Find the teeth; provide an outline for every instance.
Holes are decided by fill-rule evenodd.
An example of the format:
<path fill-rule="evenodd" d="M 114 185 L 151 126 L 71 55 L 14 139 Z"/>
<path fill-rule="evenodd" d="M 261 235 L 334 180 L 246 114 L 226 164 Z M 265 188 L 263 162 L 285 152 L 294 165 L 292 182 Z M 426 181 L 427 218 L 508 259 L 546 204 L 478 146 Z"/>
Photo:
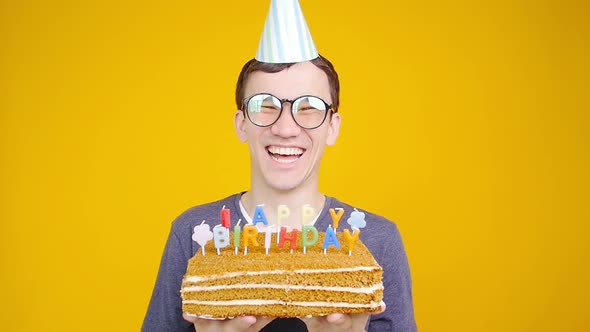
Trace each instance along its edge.
<path fill-rule="evenodd" d="M 299 148 L 291 147 L 278 147 L 272 146 L 268 148 L 268 151 L 273 154 L 286 155 L 301 155 L 303 152 L 303 150 Z"/>
<path fill-rule="evenodd" d="M 286 159 L 282 158 L 278 158 L 274 156 L 271 155 L 271 158 L 276 161 L 280 163 L 286 164 L 291 163 L 293 163 L 298 160 L 298 158 Z"/>

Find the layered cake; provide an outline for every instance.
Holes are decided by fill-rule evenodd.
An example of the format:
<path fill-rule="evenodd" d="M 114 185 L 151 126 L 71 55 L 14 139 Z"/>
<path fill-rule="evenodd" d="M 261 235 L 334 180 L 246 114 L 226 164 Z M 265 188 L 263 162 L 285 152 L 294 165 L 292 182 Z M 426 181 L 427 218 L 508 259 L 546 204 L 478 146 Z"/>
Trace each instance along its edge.
<path fill-rule="evenodd" d="M 301 235 L 294 245 L 278 246 L 275 234 L 272 235 L 273 244 L 269 249 L 267 237 L 265 247 L 265 233 L 255 234 L 255 240 L 259 245 L 235 248 L 231 246 L 219 251 L 212 240 L 189 260 L 181 291 L 183 312 L 201 317 L 220 319 L 244 315 L 279 317 L 293 317 L 322 316 L 334 313 L 359 313 L 379 311 L 383 295 L 382 270 L 364 244 L 358 239 L 351 243 L 350 234 L 332 233 L 342 245 L 338 247 L 334 245 L 326 247 L 326 233 L 318 232 L 318 241 L 304 249 Z"/>

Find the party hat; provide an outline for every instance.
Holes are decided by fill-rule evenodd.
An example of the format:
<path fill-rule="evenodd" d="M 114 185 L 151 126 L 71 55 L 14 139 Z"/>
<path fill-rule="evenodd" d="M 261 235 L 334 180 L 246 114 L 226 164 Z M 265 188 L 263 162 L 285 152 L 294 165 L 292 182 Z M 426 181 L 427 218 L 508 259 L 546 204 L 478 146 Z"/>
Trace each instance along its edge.
<path fill-rule="evenodd" d="M 287 63 L 302 62 L 314 59 L 319 56 L 300 6 L 298 0 L 271 0 L 270 8 L 265 23 L 258 50 L 255 59 L 261 62 L 272 63 Z"/>

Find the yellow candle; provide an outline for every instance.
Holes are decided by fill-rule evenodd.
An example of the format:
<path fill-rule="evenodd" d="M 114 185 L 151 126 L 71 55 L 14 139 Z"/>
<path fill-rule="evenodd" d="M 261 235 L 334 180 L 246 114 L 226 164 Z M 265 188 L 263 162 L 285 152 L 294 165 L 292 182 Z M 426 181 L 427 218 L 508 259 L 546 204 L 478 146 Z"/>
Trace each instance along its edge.
<path fill-rule="evenodd" d="M 359 237 L 360 231 L 361 230 L 354 229 L 352 235 L 347 228 L 343 231 L 344 237 L 347 242 L 349 253 L 350 255 L 352 251 L 355 244 Z"/>
<path fill-rule="evenodd" d="M 311 205 L 307 204 L 306 204 L 302 206 L 302 226 L 308 225 L 311 224 L 312 219 L 315 215 L 315 211 Z"/>
<path fill-rule="evenodd" d="M 280 231 L 283 220 L 284 220 L 289 217 L 290 213 L 290 212 L 289 208 L 285 205 L 279 205 L 277 209 L 277 245 L 279 242 L 279 236 L 278 232 Z"/>
<path fill-rule="evenodd" d="M 339 221 L 340 221 L 344 213 L 344 209 L 342 208 L 330 208 L 329 211 L 331 218 L 333 222 L 333 228 L 336 229 L 337 229 L 339 225 Z M 337 213 L 336 211 L 337 209 Z"/>
<path fill-rule="evenodd" d="M 257 241 L 258 230 L 255 226 L 251 225 L 245 225 L 242 230 L 242 243 L 243 247 L 248 247 L 248 246 L 251 241 L 254 246 L 259 246 L 259 244 Z"/>
<path fill-rule="evenodd" d="M 278 214 L 277 219 L 277 226 L 280 230 L 281 224 L 282 226 L 282 221 L 289 217 L 290 213 L 290 212 L 289 208 L 285 205 L 279 205 L 277 209 Z"/>

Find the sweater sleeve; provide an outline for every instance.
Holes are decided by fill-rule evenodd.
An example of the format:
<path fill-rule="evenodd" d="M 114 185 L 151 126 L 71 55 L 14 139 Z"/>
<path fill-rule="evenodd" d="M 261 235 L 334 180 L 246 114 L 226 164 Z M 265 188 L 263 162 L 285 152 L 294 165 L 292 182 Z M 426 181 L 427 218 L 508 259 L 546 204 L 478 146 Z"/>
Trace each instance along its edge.
<path fill-rule="evenodd" d="M 385 312 L 377 315 L 372 316 L 369 326 L 368 332 L 416 332 L 416 326 L 414 315 L 412 295 L 412 284 L 407 256 L 402 241 L 401 236 L 396 226 L 392 223 L 394 229 L 389 228 L 385 234 L 388 234 L 386 240 L 382 241 L 382 245 L 374 253 L 375 258 L 383 269 L 384 301 L 387 307 Z"/>
<path fill-rule="evenodd" d="M 141 332 L 180 331 L 195 331 L 194 326 L 182 318 L 182 303 L 180 293 L 182 279 L 186 269 L 188 258 L 190 246 L 187 248 L 183 248 L 182 243 L 176 229 L 178 225 L 173 224 L 162 257 L 157 278 L 148 309 L 142 325 Z"/>

